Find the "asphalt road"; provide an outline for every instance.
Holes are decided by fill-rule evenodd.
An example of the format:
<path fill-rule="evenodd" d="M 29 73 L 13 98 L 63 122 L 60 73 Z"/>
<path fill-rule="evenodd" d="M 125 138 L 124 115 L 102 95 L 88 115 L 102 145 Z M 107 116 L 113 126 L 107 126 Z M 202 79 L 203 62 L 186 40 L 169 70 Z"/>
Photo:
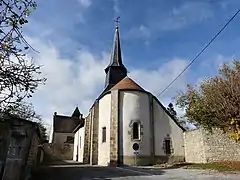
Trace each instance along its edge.
<path fill-rule="evenodd" d="M 240 174 L 225 174 L 207 171 L 201 170 L 193 170 L 178 168 L 180 169 L 169 169 L 149 168 L 137 167 L 139 168 L 131 167 L 111 167 L 89 166 L 83 165 L 72 163 L 73 164 L 55 165 L 47 166 L 40 168 L 38 172 L 31 178 L 34 180 L 95 180 L 99 179 L 106 180 L 130 180 L 134 179 L 143 180 L 149 179 L 150 180 L 229 180 L 240 180 Z"/>

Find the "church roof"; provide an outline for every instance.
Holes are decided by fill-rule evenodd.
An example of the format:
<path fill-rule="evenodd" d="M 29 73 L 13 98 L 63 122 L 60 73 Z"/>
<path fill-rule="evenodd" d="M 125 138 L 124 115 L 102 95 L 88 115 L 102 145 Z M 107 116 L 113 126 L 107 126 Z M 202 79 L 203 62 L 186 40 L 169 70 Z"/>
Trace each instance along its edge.
<path fill-rule="evenodd" d="M 144 89 L 130 78 L 128 77 L 127 77 L 123 79 L 109 90 L 116 90 L 127 89 L 138 90 L 145 91 Z"/>

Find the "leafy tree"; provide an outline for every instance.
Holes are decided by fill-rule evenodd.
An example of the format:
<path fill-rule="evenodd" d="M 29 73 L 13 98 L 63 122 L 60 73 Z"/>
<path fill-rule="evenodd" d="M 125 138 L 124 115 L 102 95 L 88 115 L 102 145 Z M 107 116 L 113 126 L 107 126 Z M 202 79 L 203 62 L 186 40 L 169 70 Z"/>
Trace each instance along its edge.
<path fill-rule="evenodd" d="M 171 103 L 170 102 L 167 108 L 167 109 L 172 116 L 180 125 L 186 129 L 188 129 L 186 126 L 186 119 L 182 118 L 183 117 L 179 117 L 178 118 L 177 113 L 174 108 L 174 105 Z"/>
<path fill-rule="evenodd" d="M 0 112 L 6 112 L 14 110 L 19 103 L 23 101 L 23 99 L 31 97 L 37 88 L 39 84 L 44 83 L 46 79 L 39 76 L 40 72 L 40 66 L 35 65 L 32 59 L 26 55 L 30 50 L 34 50 L 27 42 L 24 37 L 22 33 L 22 28 L 27 22 L 28 24 L 27 18 L 31 13 L 32 10 L 36 9 L 37 6 L 35 1 L 30 0 L 0 0 Z"/>
<path fill-rule="evenodd" d="M 218 75 L 214 77 L 203 80 L 199 85 L 195 86 L 187 85 L 187 92 L 182 92 L 175 97 L 176 105 L 181 108 L 185 109 L 186 113 L 185 116 L 194 123 L 199 126 L 202 126 L 206 128 L 211 129 L 214 127 L 220 128 L 229 133 L 230 136 L 234 139 L 240 141 L 240 80 L 240 61 L 234 60 L 232 64 L 223 64 L 223 66 L 218 69 Z"/>
<path fill-rule="evenodd" d="M 172 103 L 169 103 L 168 107 L 167 108 L 167 109 L 169 112 L 174 118 L 175 119 L 177 119 L 177 112 L 176 112 Z"/>
<path fill-rule="evenodd" d="M 40 129 L 40 134 L 42 139 L 40 140 L 43 142 L 47 140 L 47 130 L 45 126 L 43 125 L 42 121 L 39 121 L 38 123 L 39 131 Z"/>

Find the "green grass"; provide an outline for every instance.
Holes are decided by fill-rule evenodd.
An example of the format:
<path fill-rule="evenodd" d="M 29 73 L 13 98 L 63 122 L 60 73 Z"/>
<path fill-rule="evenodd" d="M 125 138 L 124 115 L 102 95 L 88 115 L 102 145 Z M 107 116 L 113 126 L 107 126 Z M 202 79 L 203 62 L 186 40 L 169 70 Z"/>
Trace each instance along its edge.
<path fill-rule="evenodd" d="M 214 162 L 212 163 L 193 164 L 190 164 L 185 166 L 184 168 L 193 169 L 204 169 L 215 170 L 220 172 L 229 171 L 239 171 L 240 173 L 240 162 Z"/>
<path fill-rule="evenodd" d="M 221 172 L 227 172 L 231 171 L 240 172 L 240 161 L 234 162 L 229 162 L 223 161 L 225 162 L 221 162 L 203 163 L 198 163 L 200 164 L 192 163 L 188 163 L 184 162 L 184 163 L 168 164 L 162 164 L 154 165 L 155 167 L 164 168 L 177 168 L 194 169 L 202 169 L 215 170 Z"/>

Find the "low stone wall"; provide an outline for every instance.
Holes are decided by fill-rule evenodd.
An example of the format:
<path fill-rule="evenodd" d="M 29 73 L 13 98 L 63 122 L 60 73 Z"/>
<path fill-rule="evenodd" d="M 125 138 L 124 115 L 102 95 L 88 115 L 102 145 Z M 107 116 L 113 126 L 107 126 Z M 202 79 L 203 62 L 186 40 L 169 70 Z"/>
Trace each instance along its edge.
<path fill-rule="evenodd" d="M 240 161 L 240 143 L 233 140 L 229 138 L 227 134 L 225 134 L 222 130 L 218 129 L 214 129 L 210 132 L 202 128 L 201 128 L 194 130 L 185 132 L 184 134 L 185 150 L 185 156 L 186 162 L 199 163 L 213 162 L 222 161 Z"/>
<path fill-rule="evenodd" d="M 67 160 L 72 160 L 73 158 L 73 151 L 74 145 L 72 144 L 68 144 L 66 143 L 62 144 L 46 143 L 47 144 L 43 144 L 44 156 L 44 162 L 56 161 Z"/>

